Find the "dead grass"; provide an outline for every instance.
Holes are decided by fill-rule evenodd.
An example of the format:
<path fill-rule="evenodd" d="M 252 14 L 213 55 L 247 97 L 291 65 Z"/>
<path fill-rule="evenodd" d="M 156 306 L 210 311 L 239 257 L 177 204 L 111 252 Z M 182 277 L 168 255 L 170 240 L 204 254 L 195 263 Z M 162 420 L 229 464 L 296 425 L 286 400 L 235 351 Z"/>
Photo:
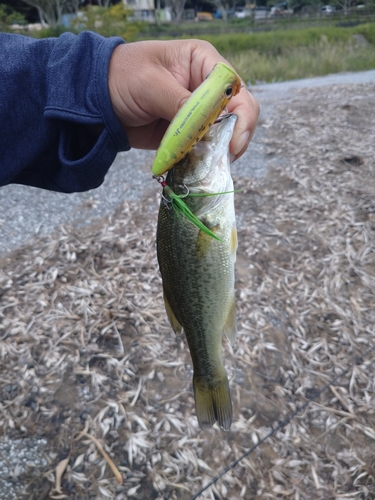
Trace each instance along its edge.
<path fill-rule="evenodd" d="M 225 357 L 235 408 L 234 422 L 229 433 L 216 428 L 202 432 L 198 430 L 191 387 L 191 364 L 185 340 L 172 334 L 163 308 L 155 248 L 156 198 L 145 201 L 149 208 L 147 215 L 139 213 L 139 205 L 127 204 L 102 225 L 79 234 L 66 230 L 42 239 L 3 260 L 0 275 L 0 421 L 2 434 L 12 438 L 44 437 L 48 440 L 44 456 L 48 464 L 18 475 L 14 486 L 28 491 L 21 498 L 118 499 L 186 499 L 266 433 L 374 343 L 375 238 L 374 121 L 375 85 L 326 88 L 299 92 L 292 102 L 279 108 L 275 121 L 262 124 L 267 130 L 269 172 L 264 180 L 239 180 L 236 186 L 244 190 L 237 195 L 239 238 L 237 296 L 239 335 L 233 351 L 225 343 Z M 372 359 L 365 359 L 349 373 L 203 495 L 201 499 L 369 499 L 375 497 L 375 369 Z M 95 442 L 79 432 L 84 431 L 95 437 L 123 475 L 123 485 L 119 484 Z M 61 493 L 53 489 L 62 469 L 55 468 L 69 457 L 61 482 Z"/>
<path fill-rule="evenodd" d="M 277 82 L 325 75 L 344 72 L 371 70 L 375 68 L 375 59 L 374 46 L 365 41 L 361 44 L 354 38 L 347 40 L 329 40 L 326 36 L 322 35 L 320 40 L 292 47 L 284 47 L 279 37 L 274 38 L 279 47 L 279 52 L 273 51 L 264 51 L 252 49 L 231 53 L 228 57 L 245 82 L 254 84 L 260 82 Z"/>

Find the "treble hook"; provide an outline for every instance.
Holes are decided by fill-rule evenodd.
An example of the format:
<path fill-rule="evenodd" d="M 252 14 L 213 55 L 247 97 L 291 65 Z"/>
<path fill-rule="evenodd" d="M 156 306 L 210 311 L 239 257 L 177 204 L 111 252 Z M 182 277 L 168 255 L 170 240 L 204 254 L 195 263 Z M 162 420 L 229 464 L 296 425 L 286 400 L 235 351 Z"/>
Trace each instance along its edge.
<path fill-rule="evenodd" d="M 179 195 L 180 198 L 182 199 L 187 197 L 190 193 L 190 191 L 188 187 L 183 183 L 184 184 L 182 184 L 186 191 L 186 193 L 184 194 Z"/>
<path fill-rule="evenodd" d="M 163 176 L 162 175 L 158 176 L 156 175 L 152 175 L 152 178 L 156 180 L 163 188 L 163 191 L 166 184 L 166 182 Z M 162 190 L 161 195 L 161 197 L 164 203 L 167 207 L 169 209 L 173 208 L 172 207 L 172 201 L 166 197 Z"/>
<path fill-rule="evenodd" d="M 162 199 L 167 207 L 168 209 L 172 208 L 173 202 L 174 201 L 170 199 L 165 196 L 163 191 L 164 191 L 165 186 L 167 185 L 165 180 L 163 176 L 152 175 L 153 178 L 156 179 L 163 188 L 163 190 L 161 194 Z M 190 191 L 188 187 L 183 183 L 182 185 L 186 192 L 182 194 L 178 195 L 180 199 L 186 198 L 190 193 Z"/>

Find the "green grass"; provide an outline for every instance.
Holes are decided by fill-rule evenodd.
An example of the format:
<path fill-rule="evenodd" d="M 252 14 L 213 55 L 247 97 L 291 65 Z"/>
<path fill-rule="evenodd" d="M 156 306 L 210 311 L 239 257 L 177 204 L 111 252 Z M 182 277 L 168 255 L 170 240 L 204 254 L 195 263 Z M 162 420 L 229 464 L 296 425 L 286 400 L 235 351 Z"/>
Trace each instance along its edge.
<path fill-rule="evenodd" d="M 158 39 L 190 38 L 188 30 L 199 27 L 203 31 L 194 37 L 209 41 L 232 63 L 245 81 L 249 83 L 282 81 L 323 75 L 345 71 L 355 71 L 375 69 L 375 22 L 350 27 L 324 26 L 306 28 L 290 27 L 290 29 L 276 29 L 272 31 L 251 33 L 247 32 L 235 33 L 222 33 L 218 35 L 205 34 L 204 30 L 217 26 L 225 27 L 221 21 L 214 21 L 210 23 L 184 23 L 178 27 L 171 25 L 159 26 Z M 106 15 L 102 17 L 103 25 L 100 31 L 106 36 L 117 33 L 128 41 L 151 38 L 151 30 L 156 30 L 157 26 L 128 22 L 125 16 L 121 25 L 116 13 L 115 23 L 110 9 L 105 11 Z M 368 46 L 356 43 L 353 34 L 361 34 L 367 39 Z M 59 29 L 55 32 L 40 33 L 35 36 L 55 36 L 59 34 Z M 96 29 L 93 21 L 86 29 Z M 176 30 L 175 34 L 171 36 L 172 30 Z M 88 10 L 88 20 L 91 20 Z"/>
<path fill-rule="evenodd" d="M 273 82 L 318 76 L 347 71 L 358 71 L 375 69 L 375 51 L 373 46 L 363 47 L 353 42 L 337 41 L 332 44 L 324 37 L 308 46 L 297 47 L 285 50 L 280 54 L 276 55 L 255 50 L 248 50 L 226 55 L 242 77 L 246 83 Z"/>
<path fill-rule="evenodd" d="M 346 71 L 357 71 L 375 69 L 375 23 L 368 23 L 350 27 L 325 26 L 306 28 L 295 27 L 265 32 L 251 33 L 223 33 L 219 35 L 199 34 L 194 37 L 209 41 L 231 62 L 245 81 L 250 83 L 282 81 L 317 76 Z M 353 34 L 362 34 L 366 39 L 369 45 L 364 47 L 353 39 Z M 189 36 L 180 25 L 181 33 L 179 38 L 188 38 Z M 159 33 L 161 39 L 169 39 L 168 30 L 163 33 Z"/>
<path fill-rule="evenodd" d="M 193 22 L 182 21 L 179 25 L 164 22 L 157 26 L 154 24 L 145 24 L 140 34 L 143 37 L 158 39 L 170 36 L 172 38 L 188 36 L 189 37 L 202 37 L 227 35 L 234 34 L 247 36 L 251 33 L 260 33 L 264 32 L 288 30 L 306 30 L 314 27 L 320 30 L 339 26 L 344 22 L 346 26 L 372 22 L 375 20 L 375 10 L 370 10 L 368 18 L 364 15 L 358 16 L 359 13 L 353 12 L 345 16 L 338 10 L 337 15 L 317 17 L 302 17 L 295 15 L 288 18 L 278 18 L 272 19 L 267 22 L 263 20 L 254 21 L 250 16 L 242 19 L 231 18 L 225 23 L 221 20 Z"/>
<path fill-rule="evenodd" d="M 259 33 L 245 34 L 234 34 L 203 37 L 214 45 L 234 66 L 245 81 L 249 83 L 282 81 L 317 76 L 346 71 L 357 71 L 375 69 L 375 23 L 369 23 L 350 28 L 328 27 L 283 30 Z M 364 46 L 354 40 L 353 34 L 362 34 L 370 45 Z"/>
<path fill-rule="evenodd" d="M 281 54 L 286 50 L 314 45 L 320 41 L 323 35 L 327 39 L 329 43 L 334 43 L 342 41 L 349 41 L 354 33 L 362 33 L 370 43 L 375 43 L 375 23 L 370 24 L 360 25 L 353 28 L 344 28 L 332 26 L 299 29 L 279 30 L 257 33 L 243 33 L 214 36 L 207 35 L 198 38 L 203 38 L 213 44 L 221 53 L 234 53 L 245 50 L 255 50 L 261 53 L 276 55 Z"/>

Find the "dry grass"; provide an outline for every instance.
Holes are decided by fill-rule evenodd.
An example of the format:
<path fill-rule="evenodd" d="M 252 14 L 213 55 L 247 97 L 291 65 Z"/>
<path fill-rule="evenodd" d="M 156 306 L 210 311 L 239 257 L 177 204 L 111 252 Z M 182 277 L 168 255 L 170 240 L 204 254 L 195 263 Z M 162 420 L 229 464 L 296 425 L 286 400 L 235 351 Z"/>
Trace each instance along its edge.
<path fill-rule="evenodd" d="M 10 439 L 36 437 L 48 439 L 43 455 L 48 464 L 18 474 L 14 487 L 29 492 L 16 498 L 123 499 L 186 499 L 260 438 L 374 343 L 375 237 L 374 117 L 375 85 L 334 87 L 300 92 L 291 103 L 279 108 L 276 121 L 265 123 L 270 168 L 266 179 L 236 182 L 244 191 L 237 195 L 239 238 L 237 294 L 239 335 L 233 350 L 225 343 L 225 356 L 236 413 L 230 433 L 215 429 L 199 432 L 191 389 L 191 366 L 185 339 L 174 337 L 164 314 L 155 248 L 156 199 L 148 200 L 149 214 L 139 213 L 139 205 L 127 204 L 99 227 L 77 235 L 67 230 L 42 239 L 3 260 L 0 275 L 0 356 L 1 429 Z M 370 499 L 375 497 L 375 367 L 371 359 L 364 359 L 346 376 L 203 495 L 201 499 Z M 81 430 L 96 438 L 124 476 L 120 486 L 97 444 Z"/>
<path fill-rule="evenodd" d="M 373 44 L 364 45 L 359 43 L 354 39 L 349 41 L 341 40 L 332 41 L 323 35 L 320 40 L 309 44 L 290 48 L 283 47 L 280 41 L 280 53 L 264 52 L 255 49 L 231 53 L 228 57 L 245 82 L 251 83 L 264 82 L 276 82 L 345 72 L 370 70 L 375 68 L 375 53 Z"/>

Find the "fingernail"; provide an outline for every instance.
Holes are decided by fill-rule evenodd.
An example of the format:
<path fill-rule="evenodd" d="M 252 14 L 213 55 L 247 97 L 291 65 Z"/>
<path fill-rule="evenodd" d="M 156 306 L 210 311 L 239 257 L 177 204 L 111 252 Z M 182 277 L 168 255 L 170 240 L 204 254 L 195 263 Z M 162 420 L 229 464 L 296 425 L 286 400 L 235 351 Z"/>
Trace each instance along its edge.
<path fill-rule="evenodd" d="M 238 155 L 246 145 L 248 143 L 250 135 L 249 131 L 245 131 L 240 137 L 237 143 L 237 145 L 234 153 L 236 154 L 234 155 Z"/>
<path fill-rule="evenodd" d="M 235 160 L 236 156 L 234 154 L 230 153 L 229 155 L 229 159 L 230 163 L 233 163 Z"/>

